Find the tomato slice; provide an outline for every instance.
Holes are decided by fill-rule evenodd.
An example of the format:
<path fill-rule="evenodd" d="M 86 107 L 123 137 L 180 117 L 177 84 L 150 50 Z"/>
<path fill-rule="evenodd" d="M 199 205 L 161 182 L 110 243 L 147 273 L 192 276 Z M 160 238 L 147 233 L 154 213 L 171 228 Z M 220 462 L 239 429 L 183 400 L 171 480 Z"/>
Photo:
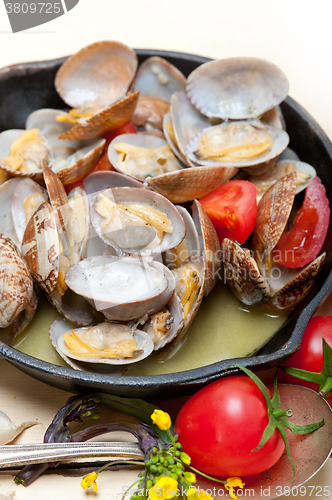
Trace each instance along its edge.
<path fill-rule="evenodd" d="M 255 224 L 257 211 L 256 194 L 256 188 L 254 184 L 248 181 L 238 180 L 229 181 L 214 190 L 199 200 L 203 208 L 207 213 L 211 220 L 215 228 L 221 244 L 225 237 L 243 244 L 253 230 Z"/>
<path fill-rule="evenodd" d="M 273 252 L 273 257 L 274 261 L 287 267 L 292 268 L 302 267 L 306 265 L 316 258 L 322 248 L 328 229 L 330 217 L 330 213 L 329 202 L 326 195 L 325 189 L 318 177 L 314 177 L 306 189 L 303 205 L 297 213 L 294 220 L 294 225 L 291 230 L 284 234 L 279 241 Z"/>
<path fill-rule="evenodd" d="M 113 139 L 119 135 L 130 133 L 137 133 L 137 129 L 133 122 L 130 121 L 125 124 L 117 129 L 108 133 L 104 137 L 106 141 L 103 151 L 98 161 L 83 178 L 70 184 L 67 184 L 65 187 L 67 194 L 76 187 L 83 187 L 83 182 L 86 177 L 90 174 L 94 172 L 111 170 L 113 168 L 108 158 L 108 148 Z"/>

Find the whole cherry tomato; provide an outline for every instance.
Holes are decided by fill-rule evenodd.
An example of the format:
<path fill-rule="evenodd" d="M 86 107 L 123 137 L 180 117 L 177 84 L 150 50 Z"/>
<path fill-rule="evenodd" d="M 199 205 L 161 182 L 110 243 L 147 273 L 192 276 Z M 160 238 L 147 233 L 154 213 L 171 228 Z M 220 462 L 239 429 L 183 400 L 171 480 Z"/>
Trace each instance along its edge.
<path fill-rule="evenodd" d="M 229 181 L 212 191 L 199 200 L 202 206 L 209 216 L 215 228 L 221 244 L 225 237 L 243 244 L 253 230 L 255 224 L 257 211 L 256 194 L 256 188 L 254 184 L 248 181 L 238 180 Z"/>
<path fill-rule="evenodd" d="M 273 252 L 273 257 L 276 262 L 290 268 L 293 268 L 305 266 L 317 257 L 321 249 L 325 239 L 329 225 L 330 215 L 329 202 L 326 195 L 325 189 L 318 177 L 314 177 L 306 189 L 303 205 L 297 213 L 294 220 L 294 226 L 286 233 L 282 236 Z"/>
<path fill-rule="evenodd" d="M 311 318 L 304 333 L 299 350 L 288 359 L 284 364 L 284 366 L 297 368 L 308 371 L 318 373 L 322 371 L 323 363 L 322 338 L 332 347 L 332 316 L 316 316 Z M 288 383 L 304 386 L 312 389 L 316 391 L 318 390 L 318 384 L 297 378 L 296 378 L 286 373 L 284 375 Z M 327 400 L 332 407 L 332 393 L 327 399 Z"/>
<path fill-rule="evenodd" d="M 266 443 L 257 451 L 253 451 L 258 445 L 269 420 L 266 403 L 263 394 L 255 383 L 247 376 L 230 376 L 216 381 L 206 386 L 191 397 L 181 409 L 176 420 L 175 431 L 179 436 L 179 441 L 183 446 L 183 450 L 191 457 L 193 466 L 206 473 L 221 476 L 243 476 L 255 474 L 268 469 L 276 463 L 284 451 L 284 443 L 278 430 L 275 430 Z"/>

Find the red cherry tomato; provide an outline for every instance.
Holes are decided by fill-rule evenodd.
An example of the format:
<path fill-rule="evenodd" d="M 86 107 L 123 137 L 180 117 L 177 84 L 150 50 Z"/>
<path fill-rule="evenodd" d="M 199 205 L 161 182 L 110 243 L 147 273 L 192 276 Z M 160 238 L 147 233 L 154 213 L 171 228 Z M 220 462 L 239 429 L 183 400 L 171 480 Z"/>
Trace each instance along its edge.
<path fill-rule="evenodd" d="M 300 349 L 287 360 L 284 364 L 284 366 L 292 367 L 314 372 L 321 372 L 323 365 L 322 338 L 332 347 L 332 316 L 317 316 L 312 318 L 311 318 L 307 326 L 302 339 Z M 302 380 L 285 373 L 284 375 L 288 383 L 299 385 L 310 388 L 316 391 L 318 390 L 318 384 Z M 327 400 L 332 407 L 332 393 L 327 399 Z"/>
<path fill-rule="evenodd" d="M 256 194 L 256 188 L 254 184 L 248 181 L 236 180 L 227 182 L 214 190 L 199 200 L 205 210 L 210 218 L 216 230 L 221 244 L 225 237 L 243 244 L 253 230 L 255 224 L 257 211 Z"/>
<path fill-rule="evenodd" d="M 304 201 L 302 206 L 295 216 L 293 228 L 282 236 L 273 252 L 273 257 L 276 262 L 290 268 L 302 267 L 306 265 L 316 258 L 320 251 L 324 242 L 328 229 L 330 217 L 330 211 L 329 204 L 324 187 L 318 177 L 314 177 L 306 189 Z"/>
<path fill-rule="evenodd" d="M 104 136 L 106 142 L 102 153 L 98 161 L 83 178 L 70 184 L 67 184 L 65 187 L 67 194 L 76 187 L 83 187 L 83 182 L 86 177 L 93 172 L 109 170 L 113 168 L 108 158 L 108 148 L 110 143 L 113 139 L 119 135 L 123 134 L 132 133 L 137 133 L 137 129 L 133 122 L 129 121 L 121 127 L 115 130 L 110 132 Z"/>
<path fill-rule="evenodd" d="M 179 441 L 183 446 L 183 450 L 191 457 L 193 466 L 206 473 L 221 476 L 243 476 L 255 474 L 268 469 L 276 463 L 284 451 L 284 443 L 277 429 L 259 451 L 253 451 L 258 445 L 268 422 L 267 406 L 264 398 L 259 388 L 248 376 L 230 376 L 216 381 L 206 386 L 191 397 L 181 409 L 176 420 L 175 431 L 179 436 Z"/>

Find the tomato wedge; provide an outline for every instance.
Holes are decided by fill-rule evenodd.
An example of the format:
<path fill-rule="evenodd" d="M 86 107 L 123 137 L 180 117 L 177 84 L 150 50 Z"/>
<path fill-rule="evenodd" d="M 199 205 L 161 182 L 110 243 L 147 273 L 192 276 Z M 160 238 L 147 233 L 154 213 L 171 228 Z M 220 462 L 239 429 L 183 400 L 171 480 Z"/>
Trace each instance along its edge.
<path fill-rule="evenodd" d="M 329 202 L 326 195 L 325 189 L 318 177 L 314 177 L 306 189 L 303 205 L 297 213 L 294 220 L 294 226 L 286 233 L 282 236 L 273 252 L 273 258 L 275 262 L 290 268 L 302 267 L 308 264 L 317 257 L 323 245 L 328 229 L 330 217 L 330 213 Z"/>
<path fill-rule="evenodd" d="M 255 224 L 257 211 L 256 194 L 256 188 L 254 184 L 248 181 L 238 180 L 229 181 L 214 190 L 199 200 L 203 208 L 210 218 L 215 228 L 221 244 L 225 237 L 243 244 L 253 230 Z"/>
<path fill-rule="evenodd" d="M 83 183 L 85 178 L 90 174 L 94 172 L 101 171 L 110 170 L 113 168 L 108 158 L 108 149 L 109 145 L 115 137 L 122 134 L 133 133 L 137 133 L 137 129 L 133 122 L 130 121 L 125 124 L 117 129 L 108 133 L 104 137 L 106 141 L 103 151 L 98 161 L 90 170 L 84 177 L 70 184 L 67 184 L 65 187 L 67 194 L 76 187 L 83 187 Z"/>

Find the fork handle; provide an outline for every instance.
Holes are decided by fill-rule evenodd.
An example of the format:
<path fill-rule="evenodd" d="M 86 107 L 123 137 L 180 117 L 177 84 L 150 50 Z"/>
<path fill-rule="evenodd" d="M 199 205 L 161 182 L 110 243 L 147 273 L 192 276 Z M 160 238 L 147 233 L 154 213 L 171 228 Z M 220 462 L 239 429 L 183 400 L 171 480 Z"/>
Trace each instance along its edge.
<path fill-rule="evenodd" d="M 88 442 L 84 443 L 60 443 L 26 444 L 0 446 L 0 469 L 5 467 L 20 466 L 47 462 L 64 461 L 72 461 L 73 459 L 93 457 L 107 457 L 110 462 L 134 460 L 143 462 L 144 456 L 142 451 L 137 443 L 123 442 Z"/>

